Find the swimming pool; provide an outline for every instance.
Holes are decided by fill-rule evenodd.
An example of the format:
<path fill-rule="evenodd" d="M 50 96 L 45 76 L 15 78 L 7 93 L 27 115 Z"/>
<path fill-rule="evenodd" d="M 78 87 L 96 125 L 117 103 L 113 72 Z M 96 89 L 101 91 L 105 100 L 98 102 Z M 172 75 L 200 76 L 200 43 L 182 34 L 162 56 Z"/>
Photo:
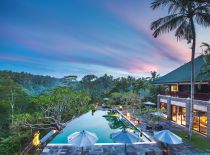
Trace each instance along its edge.
<path fill-rule="evenodd" d="M 128 128 L 134 130 L 138 135 L 137 131 L 138 132 L 136 128 L 134 126 L 130 125 L 128 127 L 128 124 L 124 122 L 116 117 L 116 114 L 111 113 L 108 111 L 98 110 L 94 112 L 91 111 L 87 113 L 84 114 L 68 123 L 67 125 L 60 134 L 59 134 L 49 143 L 52 144 L 67 144 L 67 137 L 71 134 L 75 132 L 85 130 L 95 133 L 98 137 L 99 138 L 97 142 L 98 143 L 114 143 L 110 137 L 111 134 L 122 130 L 124 128 Z"/>

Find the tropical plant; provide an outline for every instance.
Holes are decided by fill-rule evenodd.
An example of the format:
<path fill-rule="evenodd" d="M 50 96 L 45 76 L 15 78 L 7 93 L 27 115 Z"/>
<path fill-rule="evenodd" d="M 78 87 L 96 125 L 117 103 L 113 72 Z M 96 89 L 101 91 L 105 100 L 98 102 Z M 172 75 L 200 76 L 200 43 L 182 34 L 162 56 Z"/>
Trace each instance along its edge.
<path fill-rule="evenodd" d="M 210 44 L 204 43 L 204 41 L 200 47 L 204 47 L 205 48 L 204 51 L 204 55 L 209 55 L 210 53 Z"/>
<path fill-rule="evenodd" d="M 152 22 L 151 26 L 151 30 L 154 30 L 153 36 L 156 38 L 157 37 L 161 34 L 175 30 L 175 35 L 179 41 L 183 39 L 187 40 L 190 44 L 192 40 L 192 50 L 191 61 L 192 67 L 191 71 L 192 75 L 191 80 L 191 96 L 190 117 L 189 132 L 189 136 L 191 139 L 192 131 L 193 110 L 194 88 L 195 79 L 194 76 L 194 62 L 196 43 L 196 38 L 195 23 L 205 27 L 208 27 L 210 22 L 210 10 L 209 6 L 205 3 L 199 3 L 194 1 L 176 0 L 154 0 L 151 4 L 152 9 L 157 9 L 161 7 L 167 7 L 169 15 Z"/>
<path fill-rule="evenodd" d="M 203 47 L 205 48 L 203 52 L 203 56 L 204 64 L 201 66 L 200 71 L 200 75 L 199 73 L 200 78 L 200 82 L 202 82 L 202 80 L 206 77 L 210 77 L 210 45 L 206 43 L 201 43 L 203 44 L 199 47 Z"/>

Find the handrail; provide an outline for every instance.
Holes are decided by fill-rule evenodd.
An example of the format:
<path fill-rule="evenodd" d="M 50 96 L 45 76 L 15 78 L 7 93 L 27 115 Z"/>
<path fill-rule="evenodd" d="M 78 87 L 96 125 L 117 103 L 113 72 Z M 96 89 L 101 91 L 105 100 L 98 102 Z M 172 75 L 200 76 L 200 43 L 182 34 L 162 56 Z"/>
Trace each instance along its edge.
<path fill-rule="evenodd" d="M 168 95 L 176 97 L 185 98 L 191 97 L 190 96 L 190 92 L 188 91 L 175 92 L 161 91 L 160 92 L 159 91 L 160 95 Z M 210 100 L 210 93 L 203 93 L 197 92 L 194 94 L 194 98 L 199 100 L 203 100 L 207 101 Z"/>

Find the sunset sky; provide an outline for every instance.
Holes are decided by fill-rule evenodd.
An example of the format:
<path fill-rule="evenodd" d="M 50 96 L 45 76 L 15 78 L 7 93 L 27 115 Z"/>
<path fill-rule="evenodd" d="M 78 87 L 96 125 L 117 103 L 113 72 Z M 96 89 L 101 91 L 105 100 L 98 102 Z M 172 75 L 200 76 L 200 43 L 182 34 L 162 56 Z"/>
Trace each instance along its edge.
<path fill-rule="evenodd" d="M 110 74 L 116 77 L 129 75 L 138 77 L 150 75 L 150 71 L 154 70 L 163 75 L 190 60 L 191 53 L 190 46 L 185 41 L 177 42 L 173 32 L 169 34 L 163 35 L 157 39 L 153 38 L 150 28 L 151 22 L 163 16 L 167 15 L 167 10 L 159 10 L 153 11 L 150 7 L 150 0 L 54 0 L 0 0 L 0 70 L 4 70 L 23 71 L 38 74 L 49 75 L 57 77 L 61 77 L 65 75 L 75 75 L 82 76 L 89 74 L 103 75 L 105 73 Z M 201 42 L 205 42 L 210 43 L 210 29 L 202 28 L 196 25 L 197 37 L 197 56 L 202 52 L 200 46 Z"/>

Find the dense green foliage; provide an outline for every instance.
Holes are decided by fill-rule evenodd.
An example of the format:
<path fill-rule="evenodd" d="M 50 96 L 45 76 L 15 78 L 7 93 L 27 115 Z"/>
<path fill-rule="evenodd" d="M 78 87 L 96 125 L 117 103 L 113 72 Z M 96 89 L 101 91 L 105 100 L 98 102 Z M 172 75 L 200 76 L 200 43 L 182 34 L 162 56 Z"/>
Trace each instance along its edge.
<path fill-rule="evenodd" d="M 52 129 L 62 130 L 65 126 L 66 122 L 88 111 L 94 107 L 91 103 L 91 98 L 88 92 L 82 89 L 77 91 L 73 90 L 68 87 L 64 86 L 55 86 L 51 87 L 50 85 L 58 79 L 49 77 L 32 75 L 27 73 L 20 73 L 5 71 L 1 71 L 0 84 L 0 115 L 1 119 L 0 124 L 0 154 L 14 154 L 20 152 L 23 147 L 31 140 L 35 131 L 40 130 L 42 135 Z M 33 93 L 33 96 L 25 92 L 26 85 L 30 85 L 36 87 L 46 87 L 42 91 L 38 90 L 38 93 Z M 34 94 L 38 94 L 35 97 Z"/>
<path fill-rule="evenodd" d="M 62 85 L 63 81 L 63 79 L 54 78 L 54 77 L 38 75 L 34 75 L 29 73 L 21 72 L 21 73 L 9 71 L 0 71 L 0 80 L 5 79 L 10 79 L 16 83 L 17 84 L 22 86 L 23 91 L 27 93 L 29 95 L 37 95 L 45 90 L 49 89 L 47 88 L 53 88 Z"/>
<path fill-rule="evenodd" d="M 151 77 L 143 78 L 145 77 L 139 78 L 135 78 L 130 76 L 126 77 L 122 77 L 114 79 L 113 76 L 108 76 L 106 73 L 104 76 L 98 77 L 94 75 L 88 75 L 84 76 L 80 82 L 80 88 L 87 90 L 91 95 L 94 102 L 95 101 L 102 101 L 104 97 L 105 98 L 108 97 L 112 97 L 113 93 L 117 93 L 122 94 L 128 92 L 132 92 L 138 95 L 143 95 L 146 90 L 149 94 L 142 96 L 154 102 L 156 102 L 156 97 L 158 93 L 158 87 L 154 86 L 151 82 L 160 76 L 155 72 L 151 72 Z"/>
<path fill-rule="evenodd" d="M 137 79 L 131 76 L 118 78 L 116 79 L 112 76 L 106 75 L 99 77 L 92 75 L 84 76 L 81 81 L 70 81 L 66 78 L 59 79 L 46 76 L 33 75 L 28 73 L 20 73 L 8 71 L 0 71 L 0 115 L 1 119 L 0 126 L 0 154 L 19 154 L 21 150 L 32 140 L 34 132 L 39 130 L 41 134 L 41 137 L 49 131 L 53 129 L 60 131 L 65 127 L 67 122 L 94 108 L 95 108 L 95 103 L 101 102 L 110 106 L 119 104 L 130 105 L 134 108 L 139 108 L 143 100 L 152 100 L 153 97 L 156 102 L 157 88 L 150 83 L 159 76 L 156 72 L 152 72 L 152 78 L 139 78 Z M 150 93 L 144 97 L 145 91 Z M 108 98 L 105 102 L 104 98 Z"/>

